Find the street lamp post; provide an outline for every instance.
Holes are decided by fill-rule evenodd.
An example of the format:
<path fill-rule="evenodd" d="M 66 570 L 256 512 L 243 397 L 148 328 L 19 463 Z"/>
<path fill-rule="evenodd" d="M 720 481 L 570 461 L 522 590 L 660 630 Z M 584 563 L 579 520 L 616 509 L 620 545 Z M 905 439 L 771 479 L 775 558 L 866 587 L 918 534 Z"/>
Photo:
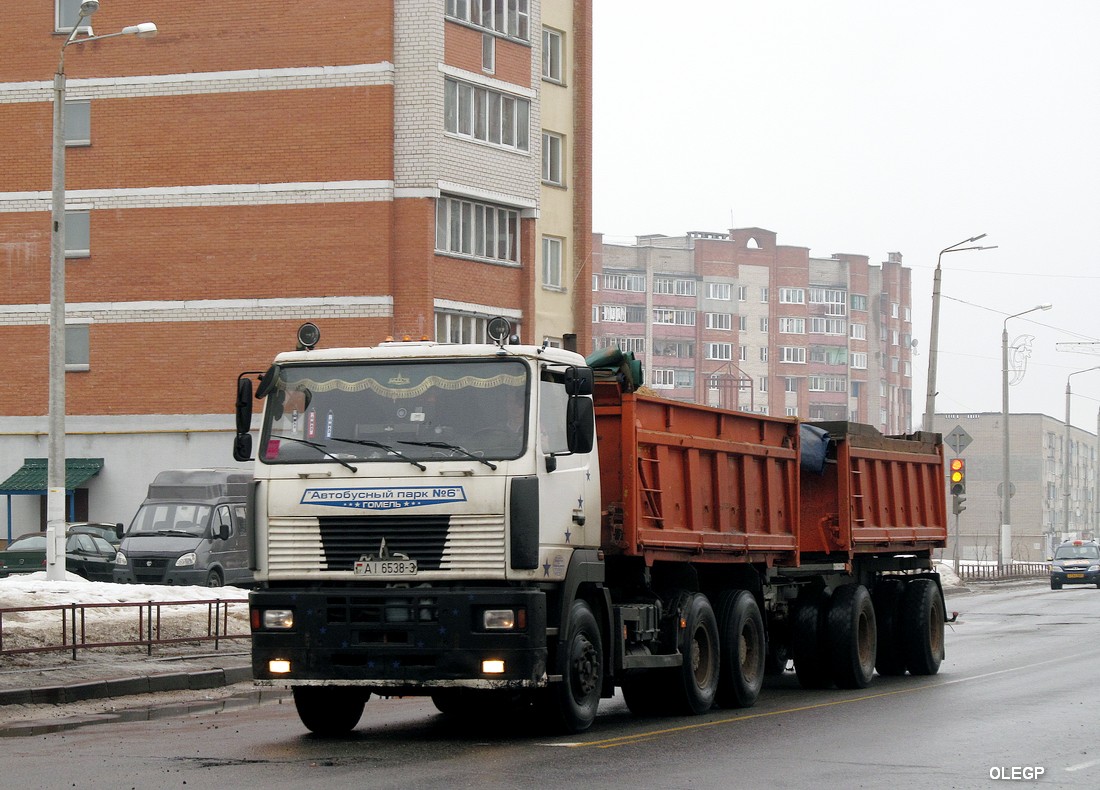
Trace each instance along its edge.
<path fill-rule="evenodd" d="M 1011 561 L 1010 472 L 1009 396 L 1008 361 L 1008 343 L 1007 324 L 1008 320 L 1039 310 L 1049 310 L 1053 306 L 1048 303 L 1039 305 L 1024 311 L 1009 316 L 1004 319 L 1002 335 L 1002 424 L 1003 428 L 1002 457 L 1002 521 L 998 546 L 998 565 L 1003 566 L 1006 560 Z"/>
<path fill-rule="evenodd" d="M 65 49 L 70 45 L 127 35 L 145 38 L 157 35 L 157 26 L 150 22 L 129 26 L 116 33 L 76 38 L 83 22 L 99 9 L 99 0 L 85 0 L 80 5 L 78 18 L 61 48 L 53 85 L 51 236 L 49 345 L 47 516 L 47 578 L 55 581 L 65 579 L 66 471 L 65 436 L 65 161 L 64 108 L 66 85 L 64 66 Z"/>
<path fill-rule="evenodd" d="M 1071 462 L 1070 441 L 1071 397 L 1071 386 L 1070 381 L 1072 376 L 1095 370 L 1100 370 L 1100 366 L 1094 366 L 1087 369 L 1079 370 L 1068 374 L 1067 379 L 1065 397 L 1065 420 L 1063 484 L 1063 509 L 1064 513 L 1063 526 L 1063 532 L 1067 534 L 1070 530 L 1070 519 L 1069 515 L 1070 501 L 1070 477 L 1069 470 Z"/>
<path fill-rule="evenodd" d="M 939 254 L 934 274 L 927 383 L 925 413 L 921 428 L 926 431 L 932 431 L 935 410 L 936 382 L 937 366 L 939 317 L 941 286 L 941 266 L 942 256 L 947 253 L 971 250 L 980 250 L 995 249 L 997 245 L 964 247 L 960 245 L 971 244 L 983 238 L 988 234 L 983 233 L 952 245 L 942 250 Z"/>

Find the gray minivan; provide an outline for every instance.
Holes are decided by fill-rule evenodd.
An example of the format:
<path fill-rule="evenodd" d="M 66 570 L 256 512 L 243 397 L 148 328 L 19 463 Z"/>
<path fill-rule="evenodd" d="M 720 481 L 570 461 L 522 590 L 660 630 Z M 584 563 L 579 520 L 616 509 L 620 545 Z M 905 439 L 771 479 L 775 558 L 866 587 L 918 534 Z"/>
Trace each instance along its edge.
<path fill-rule="evenodd" d="M 247 586 L 252 583 L 250 536 L 247 529 L 246 504 L 253 475 L 234 469 L 163 470 L 150 485 L 148 494 L 123 537 L 115 560 L 114 581 L 120 583 L 219 586 L 223 584 Z"/>

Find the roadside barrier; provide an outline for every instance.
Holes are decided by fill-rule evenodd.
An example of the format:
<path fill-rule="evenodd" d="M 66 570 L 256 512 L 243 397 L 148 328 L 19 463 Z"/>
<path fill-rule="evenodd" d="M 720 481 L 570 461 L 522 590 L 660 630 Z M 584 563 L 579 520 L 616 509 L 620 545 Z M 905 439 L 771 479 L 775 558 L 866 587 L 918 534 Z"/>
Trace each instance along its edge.
<path fill-rule="evenodd" d="M 224 640 L 250 639 L 247 599 L 206 599 L 189 601 L 84 603 L 43 606 L 0 607 L 0 656 L 32 653 L 70 651 L 75 661 L 79 650 L 116 647 L 143 646 L 151 656 L 154 646 L 211 641 L 216 651 Z M 42 627 L 41 619 L 49 620 L 50 611 L 57 613 L 58 627 Z M 205 619 L 196 607 L 206 607 Z"/>
<path fill-rule="evenodd" d="M 961 580 L 978 582 L 987 581 L 999 581 L 1017 579 L 1040 578 L 1049 576 L 1049 563 L 1043 562 L 1031 562 L 1029 563 L 1014 563 L 1006 565 L 971 564 L 960 564 L 957 573 Z"/>

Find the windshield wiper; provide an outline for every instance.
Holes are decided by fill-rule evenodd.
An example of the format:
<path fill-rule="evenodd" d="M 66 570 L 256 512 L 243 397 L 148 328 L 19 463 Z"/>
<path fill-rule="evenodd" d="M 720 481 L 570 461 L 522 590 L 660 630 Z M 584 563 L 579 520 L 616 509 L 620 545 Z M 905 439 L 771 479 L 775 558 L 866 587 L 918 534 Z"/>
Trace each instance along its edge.
<path fill-rule="evenodd" d="M 422 471 L 426 471 L 427 467 L 421 463 L 403 454 L 391 446 L 384 443 L 372 440 L 353 439 L 338 437 L 331 437 L 331 441 L 337 441 L 378 448 L 398 457 L 417 467 Z"/>
<path fill-rule="evenodd" d="M 287 440 L 305 445 L 317 449 L 325 456 L 339 463 L 354 473 L 357 472 L 357 468 L 351 465 L 351 464 L 335 455 L 325 448 L 322 444 L 294 437 L 286 436 L 279 436 L 278 440 Z"/>
<path fill-rule="evenodd" d="M 198 537 L 198 534 L 184 530 L 172 529 L 168 529 L 166 530 L 158 530 L 155 534 L 159 536 L 175 536 Z"/>
<path fill-rule="evenodd" d="M 481 462 L 495 472 L 497 465 L 487 460 L 472 453 L 460 446 L 440 441 L 421 441 L 399 440 L 399 443 L 409 445 L 429 447 L 456 451 L 469 458 Z"/>

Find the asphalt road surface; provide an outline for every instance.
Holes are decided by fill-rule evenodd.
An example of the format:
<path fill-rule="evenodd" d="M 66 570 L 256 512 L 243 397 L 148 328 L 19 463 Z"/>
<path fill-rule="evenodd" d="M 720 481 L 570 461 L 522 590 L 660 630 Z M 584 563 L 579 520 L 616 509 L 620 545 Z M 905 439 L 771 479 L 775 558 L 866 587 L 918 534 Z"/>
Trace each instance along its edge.
<path fill-rule="evenodd" d="M 713 711 L 701 717 L 634 718 L 618 697 L 603 702 L 594 728 L 580 737 L 553 736 L 515 722 L 455 723 L 439 715 L 429 700 L 413 698 L 370 701 L 358 728 L 348 738 L 321 740 L 300 725 L 290 699 L 196 714 L 164 712 L 146 721 L 111 720 L 58 733 L 0 740 L 0 774 L 3 787 L 219 788 L 299 787 L 442 788 L 884 788 L 989 788 L 1008 782 L 1018 786 L 1100 788 L 1100 719 L 1095 691 L 1100 629 L 1100 592 L 1092 586 L 1051 591 L 1034 583 L 948 598 L 948 609 L 961 612 L 947 633 L 947 657 L 938 675 L 924 678 L 876 678 L 868 690 L 804 692 L 790 673 L 769 683 L 754 709 Z"/>

